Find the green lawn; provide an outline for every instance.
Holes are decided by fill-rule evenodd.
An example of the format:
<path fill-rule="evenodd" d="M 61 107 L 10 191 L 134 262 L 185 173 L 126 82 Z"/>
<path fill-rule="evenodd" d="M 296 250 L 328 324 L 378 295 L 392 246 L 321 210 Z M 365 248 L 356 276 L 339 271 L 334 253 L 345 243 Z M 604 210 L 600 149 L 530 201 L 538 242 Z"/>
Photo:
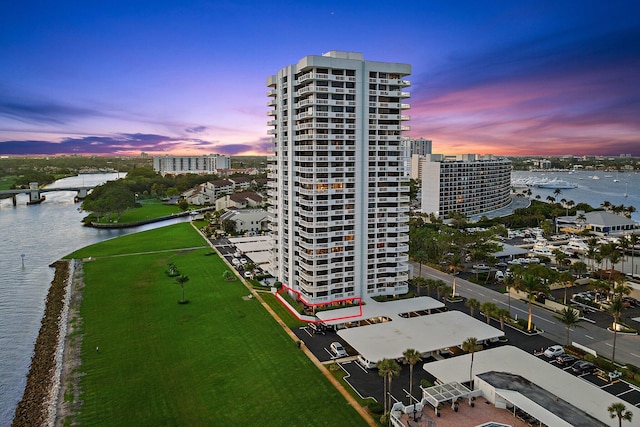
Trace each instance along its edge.
<path fill-rule="evenodd" d="M 182 212 L 178 206 L 174 205 L 166 205 L 159 203 L 146 202 L 139 207 L 127 210 L 120 217 L 119 223 L 128 223 L 140 221 L 170 215 L 176 213 Z M 101 223 L 109 222 L 117 220 L 117 214 L 111 214 L 111 215 L 99 218 Z"/>
<path fill-rule="evenodd" d="M 217 256 L 205 256 L 211 249 L 182 250 L 116 257 L 110 255 L 195 247 L 205 244 L 189 224 L 179 224 L 142 233 L 125 236 L 77 251 L 74 256 L 99 258 L 85 264 L 85 284 L 81 308 L 83 341 L 80 383 L 82 404 L 77 417 L 79 425 L 202 426 L 226 425 L 297 426 L 354 426 L 366 423 L 268 314 L 256 299 L 243 299 L 249 292 L 240 281 L 225 282 L 221 274 L 228 268 Z M 190 303 L 180 306 L 181 291 L 179 285 L 164 273 L 170 261 L 191 279 L 185 284 L 185 297 Z"/>
<path fill-rule="evenodd" d="M 3 176 L 5 177 L 0 177 L 0 190 L 9 190 L 14 183 L 17 178 L 17 176 Z"/>

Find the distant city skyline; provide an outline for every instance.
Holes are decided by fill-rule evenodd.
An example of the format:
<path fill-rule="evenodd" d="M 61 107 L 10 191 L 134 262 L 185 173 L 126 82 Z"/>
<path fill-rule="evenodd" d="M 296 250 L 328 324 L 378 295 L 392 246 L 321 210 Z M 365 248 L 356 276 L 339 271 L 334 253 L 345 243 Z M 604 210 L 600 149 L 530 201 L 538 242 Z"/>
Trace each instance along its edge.
<path fill-rule="evenodd" d="M 309 3 L 292 2 L 146 1 L 100 3 L 38 2 L 27 0 L 3 4 L 0 24 L 0 155 L 61 154 L 148 155 L 194 155 L 214 153 L 233 155 L 264 155 L 269 147 L 266 79 L 283 66 L 307 55 L 319 55 L 332 50 L 362 52 L 367 60 L 412 64 L 409 132 L 404 136 L 433 139 L 433 152 L 448 154 L 469 153 L 507 155 L 640 155 L 640 4 L 632 1 L 601 2 L 597 1 L 445 2 L 408 1 L 396 4 L 364 1 Z"/>

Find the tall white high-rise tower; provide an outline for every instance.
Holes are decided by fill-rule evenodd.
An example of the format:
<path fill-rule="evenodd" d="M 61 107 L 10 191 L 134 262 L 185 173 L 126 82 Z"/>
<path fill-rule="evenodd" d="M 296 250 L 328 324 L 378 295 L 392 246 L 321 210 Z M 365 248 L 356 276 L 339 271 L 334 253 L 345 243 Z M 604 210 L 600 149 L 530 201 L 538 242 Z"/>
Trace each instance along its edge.
<path fill-rule="evenodd" d="M 269 271 L 309 306 L 353 298 L 407 293 L 408 287 L 408 243 L 409 179 L 403 166 L 406 154 L 401 142 L 401 133 L 409 128 L 401 123 L 410 119 L 402 113 L 410 107 L 402 101 L 410 96 L 403 90 L 411 84 L 403 79 L 411 73 L 411 67 L 407 64 L 365 61 L 360 53 L 333 51 L 320 56 L 307 56 L 267 79 L 270 112 L 269 134 L 273 135 L 274 155 L 269 157 L 269 198 L 273 244 Z"/>

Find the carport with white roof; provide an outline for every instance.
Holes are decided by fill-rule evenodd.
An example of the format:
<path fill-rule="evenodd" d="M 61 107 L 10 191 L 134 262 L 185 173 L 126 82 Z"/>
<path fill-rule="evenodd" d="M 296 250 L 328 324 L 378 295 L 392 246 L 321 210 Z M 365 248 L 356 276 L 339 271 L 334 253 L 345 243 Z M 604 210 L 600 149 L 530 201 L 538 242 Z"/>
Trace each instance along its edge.
<path fill-rule="evenodd" d="M 459 346 L 469 337 L 474 337 L 481 341 L 489 341 L 503 336 L 504 332 L 459 311 L 449 311 L 421 316 L 405 318 L 398 315 L 388 316 L 392 321 L 370 325 L 340 330 L 337 334 L 369 361 L 376 362 L 386 358 L 399 359 L 403 357 L 402 353 L 409 348 L 413 348 L 424 354 L 451 347 Z"/>
<path fill-rule="evenodd" d="M 391 301 L 382 303 L 371 300 L 362 305 L 318 312 L 316 315 L 324 324 L 331 326 L 340 326 L 346 323 L 385 317 L 392 318 L 399 317 L 400 314 L 424 311 L 430 311 L 444 308 L 444 304 L 436 299 L 429 297 L 417 297 L 413 298 Z"/>

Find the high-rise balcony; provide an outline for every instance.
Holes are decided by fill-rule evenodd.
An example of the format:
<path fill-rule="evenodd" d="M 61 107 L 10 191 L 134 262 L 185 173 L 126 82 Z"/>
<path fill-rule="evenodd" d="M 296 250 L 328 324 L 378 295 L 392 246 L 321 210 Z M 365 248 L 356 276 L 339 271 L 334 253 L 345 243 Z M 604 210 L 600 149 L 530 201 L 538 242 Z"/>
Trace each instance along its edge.
<path fill-rule="evenodd" d="M 301 237 L 313 240 L 314 239 L 329 238 L 329 233 L 327 232 L 308 232 L 300 230 L 299 229 L 298 233 Z"/>
<path fill-rule="evenodd" d="M 277 101 L 275 99 L 271 99 L 267 102 L 267 106 L 271 106 L 275 107 L 277 105 Z"/>
<path fill-rule="evenodd" d="M 318 220 L 309 221 L 301 219 L 297 219 L 300 226 L 307 227 L 307 228 L 314 227 L 328 227 L 329 223 L 328 221 L 316 221 Z"/>
<path fill-rule="evenodd" d="M 267 113 L 268 116 L 276 116 L 276 110 L 269 110 Z"/>

